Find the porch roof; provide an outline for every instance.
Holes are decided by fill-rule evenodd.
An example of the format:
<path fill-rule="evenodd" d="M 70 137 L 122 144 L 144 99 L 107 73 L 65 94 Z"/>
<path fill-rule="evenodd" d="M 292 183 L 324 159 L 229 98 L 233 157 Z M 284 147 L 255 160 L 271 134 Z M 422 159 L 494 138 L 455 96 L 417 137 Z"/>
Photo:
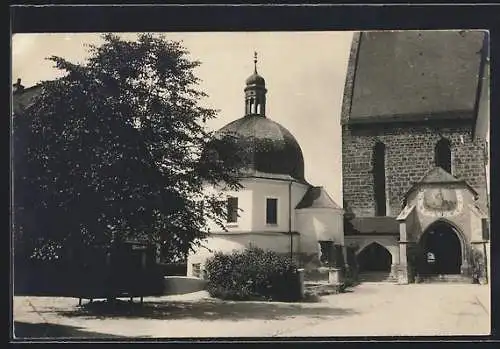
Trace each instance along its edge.
<path fill-rule="evenodd" d="M 478 195 L 477 191 L 464 180 L 459 179 L 454 176 L 438 166 L 435 166 L 427 171 L 421 179 L 417 182 L 412 184 L 412 185 L 405 195 L 404 199 L 404 203 L 406 204 L 406 200 L 413 191 L 420 186 L 425 185 L 435 186 L 450 185 L 456 185 L 463 186 L 467 188 L 472 192 L 475 197 L 479 196 Z"/>
<path fill-rule="evenodd" d="M 340 206 L 334 202 L 334 201 L 322 186 L 311 186 L 302 199 L 295 208 L 297 209 L 312 208 L 327 208 L 337 210 L 341 210 Z"/>
<path fill-rule="evenodd" d="M 346 227 L 346 233 L 351 235 L 360 234 L 399 234 L 399 223 L 395 217 L 380 216 L 382 217 L 356 217 L 349 221 L 351 227 Z"/>

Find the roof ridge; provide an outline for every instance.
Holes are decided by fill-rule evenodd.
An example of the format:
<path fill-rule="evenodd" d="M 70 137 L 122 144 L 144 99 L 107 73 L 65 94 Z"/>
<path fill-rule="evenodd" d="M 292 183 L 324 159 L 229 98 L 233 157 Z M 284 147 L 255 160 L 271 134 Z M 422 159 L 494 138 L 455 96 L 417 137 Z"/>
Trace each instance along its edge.
<path fill-rule="evenodd" d="M 295 209 L 314 208 L 319 208 L 342 209 L 331 197 L 323 186 L 315 186 L 311 185 L 301 200 L 296 206 Z"/>

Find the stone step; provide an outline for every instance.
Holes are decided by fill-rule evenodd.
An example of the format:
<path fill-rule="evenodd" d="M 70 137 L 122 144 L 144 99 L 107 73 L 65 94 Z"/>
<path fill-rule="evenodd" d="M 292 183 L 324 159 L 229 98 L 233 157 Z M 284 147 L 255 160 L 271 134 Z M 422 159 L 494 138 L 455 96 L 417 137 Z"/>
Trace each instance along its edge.
<path fill-rule="evenodd" d="M 462 283 L 471 284 L 472 282 L 472 278 L 470 277 L 458 274 L 449 274 L 447 275 L 439 275 L 421 276 L 419 279 L 419 283 Z"/>
<path fill-rule="evenodd" d="M 358 281 L 363 282 L 396 282 L 397 278 L 389 273 L 385 272 L 363 272 L 365 273 L 360 273 L 358 276 Z"/>
<path fill-rule="evenodd" d="M 305 282 L 304 287 L 306 295 L 307 294 L 311 294 L 319 296 L 326 295 L 336 294 L 341 293 L 343 289 L 342 285 L 336 285 L 330 284 L 327 282 Z"/>

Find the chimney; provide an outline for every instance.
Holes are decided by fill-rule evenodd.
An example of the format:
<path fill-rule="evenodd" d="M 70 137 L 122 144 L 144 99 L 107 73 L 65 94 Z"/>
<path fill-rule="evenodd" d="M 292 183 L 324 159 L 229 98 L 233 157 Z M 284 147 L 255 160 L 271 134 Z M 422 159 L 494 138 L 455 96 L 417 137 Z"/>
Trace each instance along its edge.
<path fill-rule="evenodd" d="M 21 83 L 21 79 L 19 77 L 14 85 L 13 83 L 13 93 L 15 94 L 22 93 L 24 89 L 24 87 Z"/>

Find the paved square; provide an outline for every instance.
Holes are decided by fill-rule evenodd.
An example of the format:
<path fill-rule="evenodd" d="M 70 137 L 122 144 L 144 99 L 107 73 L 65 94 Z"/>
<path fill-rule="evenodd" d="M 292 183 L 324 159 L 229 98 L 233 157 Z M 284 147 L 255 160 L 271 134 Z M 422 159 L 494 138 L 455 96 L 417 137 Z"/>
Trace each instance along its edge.
<path fill-rule="evenodd" d="M 73 298 L 14 297 L 14 320 L 21 334 L 42 337 L 52 336 L 89 337 L 112 337 L 116 336 L 160 338 L 187 337 L 236 337 L 355 336 L 442 335 L 488 335 L 490 331 L 490 292 L 488 286 L 460 284 L 422 284 L 402 285 L 366 283 L 354 288 L 348 293 L 323 297 L 320 303 L 229 302 L 210 299 L 204 291 L 186 295 L 145 298 L 143 307 L 136 305 L 129 312 L 97 314 L 77 308 L 78 300 Z"/>

